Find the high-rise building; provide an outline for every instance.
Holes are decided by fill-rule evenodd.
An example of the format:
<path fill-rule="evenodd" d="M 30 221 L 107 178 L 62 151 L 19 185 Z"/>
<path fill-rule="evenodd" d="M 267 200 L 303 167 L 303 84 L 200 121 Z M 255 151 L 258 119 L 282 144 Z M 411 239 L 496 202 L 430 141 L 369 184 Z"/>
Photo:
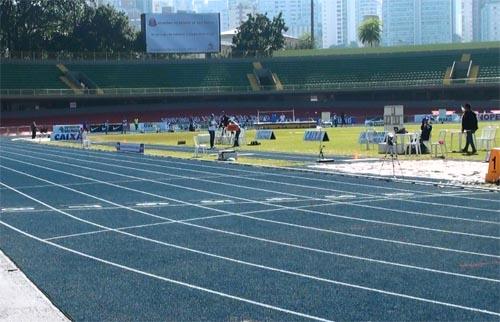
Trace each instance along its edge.
<path fill-rule="evenodd" d="M 470 0 L 461 0 L 461 21 L 462 25 L 461 30 L 461 37 L 463 42 L 469 42 L 473 41 L 473 2 Z"/>
<path fill-rule="evenodd" d="M 221 31 L 226 31 L 230 29 L 229 24 L 229 17 L 228 0 L 207 0 L 209 1 L 201 0 L 194 0 L 194 10 L 199 13 L 220 13 L 220 27 Z"/>
<path fill-rule="evenodd" d="M 248 19 L 248 14 L 256 15 L 257 9 L 256 0 L 228 0 L 228 29 L 233 29 L 238 27 L 244 22 Z"/>
<path fill-rule="evenodd" d="M 500 19 L 497 17 L 500 17 L 500 0 L 489 0 L 481 9 L 481 41 L 500 41 Z"/>
<path fill-rule="evenodd" d="M 485 24 L 482 22 L 483 12 L 483 8 L 487 5 L 495 3 L 495 0 L 461 0 L 461 23 L 462 21 L 461 35 L 464 42 L 479 41 L 483 40 L 482 33 L 483 35 L 482 28 Z M 488 18 L 487 12 L 485 12 L 486 18 Z M 488 9 L 493 7 L 488 6 Z"/>
<path fill-rule="evenodd" d="M 348 42 L 347 25 L 347 12 L 348 0 L 328 0 L 323 3 L 322 12 L 322 35 L 323 47 L 326 48 L 338 46 L 346 46 Z"/>
<path fill-rule="evenodd" d="M 348 31 L 348 43 L 354 43 L 359 42 L 358 37 L 358 31 L 359 27 L 366 18 L 371 17 L 378 17 L 381 21 L 382 15 L 382 0 L 356 0 L 348 2 L 348 18 L 347 16 L 348 21 L 347 25 Z"/>
<path fill-rule="evenodd" d="M 383 28 L 382 43 L 388 46 L 409 45 L 413 45 L 415 42 L 415 0 L 383 0 L 382 15 Z"/>
<path fill-rule="evenodd" d="M 287 34 L 294 37 L 299 37 L 305 33 L 310 32 L 311 28 L 311 0 L 258 0 L 258 11 L 263 14 L 267 12 L 267 16 L 271 19 L 276 16 L 281 12 L 286 25 L 288 28 Z"/>
<path fill-rule="evenodd" d="M 383 35 L 382 43 L 389 46 L 429 44 L 438 43 L 450 43 L 453 39 L 455 20 L 455 15 L 454 4 L 452 0 L 384 0 L 382 8 Z"/>

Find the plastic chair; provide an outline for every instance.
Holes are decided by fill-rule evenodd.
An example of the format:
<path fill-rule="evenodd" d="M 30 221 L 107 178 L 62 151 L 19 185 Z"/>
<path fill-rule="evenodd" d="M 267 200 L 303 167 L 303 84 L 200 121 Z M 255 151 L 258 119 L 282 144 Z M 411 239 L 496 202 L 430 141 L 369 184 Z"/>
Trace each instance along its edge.
<path fill-rule="evenodd" d="M 498 127 L 489 126 L 483 129 L 480 137 L 476 139 L 477 147 L 477 149 L 481 149 L 490 150 L 495 143 L 496 139 L 496 134 Z"/>
<path fill-rule="evenodd" d="M 447 150 L 446 141 L 447 131 L 445 130 L 440 130 L 439 132 L 438 141 L 436 142 L 431 143 L 431 154 L 432 152 L 437 159 L 438 155 L 438 147 L 439 147 L 441 154 L 442 157 L 445 158 L 447 154 Z"/>
<path fill-rule="evenodd" d="M 202 153 L 206 153 L 208 145 L 209 141 L 210 143 L 210 139 L 209 135 L 205 134 L 194 135 L 193 138 L 195 147 L 194 154 L 195 158 L 199 156 L 200 149 Z"/>
<path fill-rule="evenodd" d="M 409 143 L 405 144 L 404 150 L 405 148 L 405 154 L 411 155 L 413 150 L 414 152 L 415 150 L 415 155 L 420 155 L 421 153 L 420 140 L 420 134 L 418 133 L 413 133 L 410 137 Z"/>

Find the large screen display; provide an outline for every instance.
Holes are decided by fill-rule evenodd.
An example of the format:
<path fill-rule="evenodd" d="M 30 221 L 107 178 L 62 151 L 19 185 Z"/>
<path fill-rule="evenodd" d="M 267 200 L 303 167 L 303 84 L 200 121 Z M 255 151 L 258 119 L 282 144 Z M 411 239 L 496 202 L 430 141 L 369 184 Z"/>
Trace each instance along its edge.
<path fill-rule="evenodd" d="M 187 13 L 175 13 L 171 14 L 146 14 L 144 23 L 146 31 L 146 48 L 148 53 L 211 53 L 220 52 L 220 26 L 219 21 L 220 17 L 218 13 L 197 14 Z"/>

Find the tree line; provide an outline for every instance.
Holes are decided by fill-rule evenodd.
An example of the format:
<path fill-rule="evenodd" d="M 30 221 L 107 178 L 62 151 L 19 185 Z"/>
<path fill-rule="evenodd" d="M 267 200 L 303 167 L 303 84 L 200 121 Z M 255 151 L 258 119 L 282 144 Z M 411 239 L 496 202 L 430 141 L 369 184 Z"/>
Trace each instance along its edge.
<path fill-rule="evenodd" d="M 145 53 L 145 38 L 143 32 L 134 30 L 130 25 L 127 16 L 110 5 L 102 6 L 96 6 L 94 0 L 0 0 L 0 53 L 17 52 L 66 52 L 71 53 L 88 52 L 124 53 L 128 52 Z M 238 32 L 233 38 L 232 56 L 239 57 L 272 56 L 274 51 L 285 48 L 285 39 L 283 35 L 288 29 L 281 13 L 271 19 L 265 14 L 248 15 L 248 19 L 237 28 Z M 359 37 L 362 42 L 371 46 L 378 45 L 380 38 L 381 25 L 378 19 L 369 19 L 363 23 L 359 30 Z M 299 41 L 299 49 L 315 48 L 309 35 L 305 35 Z"/>
<path fill-rule="evenodd" d="M 3 53 L 19 51 L 51 51 L 84 52 L 88 51 L 115 52 L 140 51 L 144 49 L 141 33 L 134 30 L 130 25 L 126 15 L 110 6 L 96 6 L 93 1 L 79 0 L 0 0 L 0 49 Z"/>

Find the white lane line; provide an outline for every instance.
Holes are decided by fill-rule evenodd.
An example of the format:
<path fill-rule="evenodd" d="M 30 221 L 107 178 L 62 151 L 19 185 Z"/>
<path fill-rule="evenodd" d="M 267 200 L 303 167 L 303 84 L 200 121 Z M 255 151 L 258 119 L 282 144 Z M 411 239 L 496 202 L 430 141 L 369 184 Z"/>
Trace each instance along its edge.
<path fill-rule="evenodd" d="M 73 209 L 71 210 L 78 209 L 97 209 L 102 208 L 102 206 L 98 204 L 93 204 L 91 205 L 70 205 L 69 204 L 68 209 Z"/>
<path fill-rule="evenodd" d="M 453 220 L 487 224 L 500 225 L 500 222 L 451 216 L 440 215 L 421 212 L 398 209 L 370 205 L 359 201 L 353 202 L 348 202 L 336 201 L 340 204 L 345 204 L 364 208 L 381 210 L 402 213 L 406 213 L 418 216 L 422 216 L 436 218 L 440 218 L 448 220 Z M 204 180 L 200 180 L 207 182 L 245 188 L 248 189 L 257 190 L 286 195 L 298 196 L 297 195 L 286 193 L 266 190 L 253 187 L 243 186 L 240 184 L 235 184 L 223 183 L 218 181 Z M 487 209 L 453 205 L 446 205 L 450 207 L 472 209 L 475 211 L 483 210 L 497 212 L 496 210 Z M 183 171 L 200 172 L 196 170 L 171 167 L 151 164 L 158 167 L 167 168 Z M 311 190 L 311 187 L 297 184 L 278 182 L 278 184 L 305 187 Z M 386 197 L 389 200 L 396 200 L 413 202 L 415 199 L 392 198 Z M 420 201 L 420 203 L 435 205 L 442 207 L 442 204 Z M 157 173 L 158 175 L 159 172 L 135 168 L 130 168 L 140 171 Z M 96 159 L 112 160 L 114 159 L 99 157 L 92 157 Z M 365 193 L 361 195 L 379 197 L 380 196 Z M 340 190 L 321 188 L 321 190 L 336 191 L 340 191 Z M 138 162 L 121 160 L 119 161 L 138 164 Z M 116 167 L 130 169 L 126 166 L 112 165 Z M 319 200 L 324 201 L 321 199 L 306 197 L 312 200 Z M 70 158 L 59 155 L 60 158 L 69 159 Z M 51 162 L 64 164 L 64 163 L 51 160 Z M 179 176 L 170 173 L 170 176 L 179 177 Z M 100 162 L 88 161 L 97 164 L 101 164 Z M 193 177 L 180 176 L 184 179 Z M 366 203 L 372 202 L 374 200 L 366 200 Z M 12 152 L 8 153 L 19 155 L 18 153 Z M 62 153 L 64 154 L 75 155 L 71 153 Z M 211 192 L 203 191 L 207 193 L 215 194 Z M 188 188 L 181 186 L 181 188 L 189 189 Z M 35 152 L 33 154 L 41 154 Z M 250 177 L 246 179 L 252 180 Z M 335 217 L 332 213 L 328 213 Z M 352 219 L 356 217 L 348 217 Z M 231 197 L 227 195 L 222 196 Z M 254 180 L 261 180 L 259 179 L 253 179 Z"/>
<path fill-rule="evenodd" d="M 418 270 L 466 278 L 482 280 L 493 282 L 500 282 L 500 280 L 494 280 L 489 278 L 450 272 L 437 270 L 429 268 L 422 267 L 374 259 L 357 256 L 341 253 L 328 251 L 304 246 L 271 240 L 258 237 L 231 232 L 195 224 L 185 222 L 182 224 L 202 229 L 231 235 L 283 246 L 309 251 L 336 256 L 386 265 Z M 47 180 L 15 170 L 9 169 L 10 170 L 36 179 L 43 182 L 50 183 L 54 186 L 59 186 L 64 189 L 77 193 L 91 197 L 98 200 L 104 201 L 111 204 L 117 204 L 110 201 L 106 201 L 100 198 L 68 187 L 62 186 Z M 215 210 L 224 214 L 212 217 L 227 217 L 235 215 L 245 218 L 254 218 L 259 221 L 259 217 L 252 217 L 242 214 L 238 215 L 225 211 Z M 336 233 L 338 232 L 305 226 L 301 226 L 293 224 L 286 224 L 286 226 L 297 227 L 319 231 L 332 233 Z M 132 210 L 152 217 L 159 218 L 163 218 L 138 210 Z M 265 222 L 280 223 L 275 221 L 262 219 L 261 221 Z M 254 211 L 254 213 L 270 211 L 270 209 L 266 209 L 267 210 Z M 338 233 L 342 235 L 350 236 L 354 234 Z M 163 220 L 171 221 L 172 223 L 176 222 L 164 217 Z M 436 248 L 431 246 L 425 246 L 417 245 L 421 247 Z M 403 242 L 394 242 L 398 244 L 407 244 Z M 211 208 L 199 206 L 202 208 L 212 209 Z M 122 206 L 125 210 L 129 207 Z M 275 211 L 286 210 L 284 209 L 278 209 Z M 0 167 L 5 168 L 5 167 L 0 165 Z M 374 238 L 367 238 L 370 239 L 378 239 Z"/>
<path fill-rule="evenodd" d="M 167 202 L 143 202 L 139 203 L 134 204 L 139 207 L 155 207 L 169 205 L 169 203 Z"/>
<path fill-rule="evenodd" d="M 409 197 L 414 195 L 414 193 L 407 193 L 397 192 L 395 193 L 384 193 L 383 195 L 387 196 L 388 197 Z"/>
<path fill-rule="evenodd" d="M 307 209 L 297 209 L 297 211 L 316 214 L 328 217 L 340 218 L 355 221 L 379 224 L 383 225 L 435 232 L 448 234 L 498 240 L 500 240 L 500 236 L 494 236 L 471 233 L 426 227 L 422 226 L 403 224 L 378 220 L 368 219 L 337 214 L 329 212 L 325 212 Z M 158 181 L 156 180 L 143 178 L 144 181 L 177 188 L 209 194 L 227 198 L 231 198 L 246 201 L 252 201 L 259 204 L 270 206 L 274 205 L 280 208 L 285 208 L 293 210 L 292 207 L 249 199 L 226 194 L 203 190 L 175 184 Z M 140 178 L 110 171 L 87 167 L 78 165 L 73 163 L 72 167 L 81 168 L 98 172 L 106 173 L 136 179 Z M 159 174 L 159 172 L 137 168 L 114 165 L 114 167 L 123 168 L 130 170 L 135 170 L 150 173 Z M 179 177 L 188 180 L 192 179 L 219 184 L 220 182 L 171 174 L 171 176 Z M 273 194 L 277 193 L 283 195 L 300 196 L 292 194 L 277 192 L 272 190 L 256 188 L 250 188 L 248 189 L 263 191 Z M 317 201 L 326 201 L 321 199 L 301 196 L 305 199 Z M 241 188 L 241 185 L 225 183 L 225 185 Z M 32 164 L 23 161 L 10 159 L 2 156 L 2 158 L 28 164 Z M 50 163 L 63 164 L 65 163 L 52 160 L 46 160 Z M 87 160 L 86 163 L 92 163 L 99 164 L 101 163 Z M 398 211 L 390 208 L 382 208 L 386 210 Z M 367 208 L 379 208 L 370 206 Z M 34 165 L 42 168 L 43 166 Z"/>
<path fill-rule="evenodd" d="M 416 212 L 398 209 L 394 209 L 385 207 L 375 206 L 356 203 L 354 206 L 366 208 L 378 209 L 396 212 L 414 214 L 424 216 L 455 219 L 458 220 L 475 221 L 471 219 L 463 219 L 459 217 L 451 217 L 436 215 L 420 212 Z M 242 177 L 242 179 L 260 182 L 276 183 L 281 185 L 301 187 L 306 188 L 310 191 L 313 187 L 299 184 L 261 179 L 249 177 Z M 447 204 L 447 207 L 466 209 L 477 211 L 496 212 L 500 213 L 500 210 L 484 208 L 471 207 L 460 205 Z M 246 186 L 240 183 L 236 185 L 225 182 L 201 179 L 197 180 L 218 184 L 240 187 L 253 190 L 260 190 L 265 191 L 267 190 Z M 429 205 L 442 206 L 442 204 L 428 201 L 418 201 L 420 200 L 393 197 L 392 199 L 414 203 L 419 203 Z M 156 167 L 172 169 L 178 171 L 185 171 L 199 173 L 206 173 L 203 171 L 174 167 L 148 163 L 148 165 Z M 140 162 L 129 161 L 121 159 L 117 160 L 114 158 L 93 156 L 90 158 L 98 159 L 119 161 L 121 162 L 144 165 L 143 160 Z M 319 190 L 338 192 L 346 192 L 343 190 L 333 189 L 329 188 L 315 187 L 314 189 Z M 163 174 L 165 173 L 155 171 L 133 168 L 133 169 L 141 171 L 150 172 L 158 174 Z M 364 193 L 357 193 L 362 195 L 374 197 L 378 197 L 380 195 Z M 276 193 L 286 195 L 297 196 L 297 195 L 281 192 L 273 191 Z M 389 189 L 392 190 L 410 192 L 408 189 Z M 179 163 L 170 161 L 158 160 L 159 162 L 166 163 Z M 80 155 L 68 152 L 63 152 L 60 154 L 73 155 Z M 113 167 L 128 168 L 128 167 L 112 164 Z M 378 186 L 374 186 L 375 189 L 385 189 L 385 187 Z M 177 175 L 173 174 L 169 174 L 169 176 L 180 177 Z M 72 158 L 60 156 L 59 157 L 67 159 L 72 159 Z M 345 183 L 333 180 L 327 182 L 332 182 Z M 355 185 L 367 187 L 366 185 L 356 184 Z M 190 178 L 192 177 L 179 176 L 185 178 Z M 286 177 L 294 177 L 292 174 Z M 425 194 L 422 190 L 418 192 Z M 211 166 L 202 166 L 206 168 Z M 42 154 L 40 153 L 33 152 L 36 154 Z M 323 182 L 327 180 L 319 180 Z M 101 164 L 98 162 L 92 162 L 95 163 Z M 308 197 L 312 199 L 317 199 L 315 198 Z M 126 157 L 134 159 L 133 157 Z"/>
<path fill-rule="evenodd" d="M 1 211 L 4 212 L 15 212 L 30 211 L 36 209 L 33 207 L 13 207 L 9 208 L 1 208 Z"/>
<path fill-rule="evenodd" d="M 293 201 L 298 200 L 298 198 L 292 197 L 275 197 L 271 198 L 266 198 L 265 200 L 269 202 L 278 202 L 289 201 Z"/>
<path fill-rule="evenodd" d="M 109 182 L 99 180 L 91 178 L 86 179 L 89 180 L 98 182 L 107 185 L 126 190 L 143 194 L 157 198 L 195 206 L 200 208 L 246 218 L 259 221 L 297 228 L 308 230 L 341 235 L 350 237 L 376 241 L 423 248 L 464 254 L 481 256 L 495 258 L 500 258 L 500 255 L 481 253 L 455 249 L 429 245 L 401 241 L 389 239 L 373 237 L 362 235 L 314 227 L 283 222 L 244 215 L 240 215 L 226 211 L 212 208 L 183 201 L 135 189 L 109 183 Z M 87 178 L 79 175 L 70 173 L 63 171 L 25 162 L 24 161 L 16 160 L 17 162 L 29 164 L 35 167 L 43 168 L 50 171 L 61 173 L 80 178 Z M 23 172 L 0 165 L 0 167 L 44 182 L 51 183 L 56 186 L 59 186 L 58 184 Z M 117 204 L 68 187 L 61 186 L 59 187 L 72 191 L 91 197 L 97 200 L 103 201 L 115 205 Z M 122 208 L 138 212 L 147 215 L 158 218 L 165 219 L 165 217 L 158 216 L 124 206 Z M 292 209 L 291 207 L 280 208 L 284 210 Z M 209 229 L 209 227 L 201 226 L 196 226 L 205 229 Z M 105 170 L 94 170 L 100 172 Z"/>
<path fill-rule="evenodd" d="M 346 194 L 344 195 L 326 195 L 325 198 L 328 199 L 338 200 L 355 199 L 356 197 L 356 195 L 350 195 Z"/>
<path fill-rule="evenodd" d="M 215 200 L 201 200 L 200 203 L 203 204 L 215 205 L 216 204 L 226 204 L 231 203 L 234 201 L 225 199 L 223 200 L 217 200 L 213 199 Z"/>
<path fill-rule="evenodd" d="M 473 255 L 496 258 L 500 258 L 500 256 L 496 255 L 472 252 L 435 246 L 426 245 L 381 238 L 367 236 L 308 226 L 294 224 L 244 215 L 240 215 L 225 211 L 192 204 L 200 208 L 212 210 L 226 214 L 244 218 L 291 227 L 308 230 L 340 235 L 357 238 L 390 243 L 412 247 L 419 247 L 427 249 Z M 87 180 L 94 181 L 130 191 L 136 192 L 166 200 L 176 201 L 181 203 L 190 204 L 187 202 L 166 197 L 130 188 L 124 187 L 95 179 L 87 178 Z M 48 183 L 58 186 L 58 184 L 35 176 L 0 165 L 1 168 L 6 168 L 11 171 Z M 105 201 L 104 199 L 90 195 L 86 193 L 67 187 L 62 186 L 60 187 L 83 195 L 92 197 L 98 200 Z M 203 229 L 217 231 L 212 228 L 194 224 L 186 223 L 184 224 Z M 35 164 L 31 164 L 36 167 L 41 167 L 54 172 L 64 173 L 64 171 L 43 167 Z M 153 217 L 165 219 L 165 218 L 137 210 L 132 210 Z M 350 255 L 339 253 L 332 253 L 333 255 L 355 258 Z M 390 265 L 410 267 L 403 264 L 388 262 L 386 263 Z M 289 244 L 290 247 L 302 248 L 304 246 Z M 368 261 L 383 263 L 381 261 L 365 258 Z M 76 174 L 65 173 L 77 177 L 83 177 Z M 279 243 L 279 242 L 271 240 L 266 241 L 270 243 Z M 434 270 L 426 268 L 418 268 L 422 270 Z M 235 234 L 231 232 L 223 231 L 227 234 Z M 118 205 L 114 202 L 108 201 L 108 203 Z M 456 273 L 446 272 L 449 274 L 456 275 Z M 127 209 L 129 208 L 123 205 L 123 208 Z M 25 163 L 23 160 L 18 162 Z M 364 259 L 360 257 L 359 259 Z"/>
<path fill-rule="evenodd" d="M 327 322 L 331 320 L 283 308 L 256 301 L 207 288 L 202 287 L 192 284 L 168 278 L 120 264 L 113 262 L 85 253 L 57 244 L 53 242 L 44 240 L 36 236 L 30 234 L 6 223 L 0 220 L 0 224 L 25 236 L 68 252 L 102 263 L 128 271 L 174 284 L 179 285 L 200 291 L 216 295 L 234 300 L 251 304 L 273 310 L 309 319 Z M 475 310 L 478 312 L 492 315 L 489 311 L 471 308 L 467 308 L 466 310 Z M 454 307 L 462 309 L 459 305 Z"/>
<path fill-rule="evenodd" d="M 355 183 L 338 180 L 332 179 L 334 178 L 325 179 L 303 176 L 295 176 L 297 175 L 274 173 L 270 172 L 265 175 L 298 179 L 310 181 L 333 183 L 355 186 L 366 187 L 366 184 Z M 191 167 L 213 169 L 226 171 L 229 169 L 223 169 L 218 166 L 203 164 L 197 164 L 185 162 L 179 160 L 177 161 L 162 159 L 152 160 L 151 161 L 156 163 L 148 163 L 148 165 L 159 166 L 156 162 L 161 163 L 186 165 Z M 119 159 L 113 156 L 111 159 L 109 153 L 95 151 L 93 158 L 102 158 L 112 160 L 127 162 L 121 158 Z M 413 192 L 413 190 L 400 188 L 390 187 L 378 185 L 371 185 L 376 189 L 380 189 L 398 191 Z M 254 170 L 247 170 L 234 167 L 229 170 L 237 172 L 258 175 L 262 175 L 262 173 Z M 460 198 L 466 199 L 490 201 L 500 203 L 500 201 L 496 200 L 477 198 L 470 197 L 467 195 Z M 55 148 L 62 153 L 69 155 L 82 155 L 79 153 L 72 153 L 67 151 L 67 149 L 59 148 Z M 144 161 L 144 160 L 130 155 L 125 157 L 128 159 Z M 434 194 L 420 190 L 419 193 L 426 194 L 431 196 Z M 486 192 L 473 190 L 473 193 L 479 194 L 480 193 L 490 193 Z M 428 202 L 410 200 L 413 202 L 426 203 Z M 98 157 L 94 155 L 105 155 L 108 157 Z M 186 171 L 197 171 L 192 169 L 183 169 Z M 329 190 L 338 192 L 342 190 L 326 189 Z M 37 148 L 32 146 L 33 150 L 41 151 Z M 341 172 L 342 177 L 346 175 Z M 252 179 L 251 177 L 246 179 Z"/>
<path fill-rule="evenodd" d="M 142 236 L 133 234 L 115 229 L 89 221 L 73 216 L 46 203 L 22 192 L 10 187 L 0 181 L 0 185 L 9 188 L 13 191 L 18 193 L 46 207 L 79 221 L 104 229 L 109 229 L 120 234 L 173 248 L 211 257 L 239 264 L 289 275 L 327 283 L 335 285 L 339 285 L 362 290 L 409 299 L 417 301 L 435 304 L 462 309 L 470 311 L 479 312 L 491 315 L 500 316 L 500 313 L 482 309 L 464 306 L 447 302 L 438 301 L 406 294 L 395 292 L 353 284 L 306 274 L 272 267 L 214 254 L 193 249 L 177 245 L 156 240 Z M 36 239 L 44 243 L 52 243 L 38 238 Z M 14 227 L 0 221 L 1 224 L 8 225 L 12 230 Z"/>

